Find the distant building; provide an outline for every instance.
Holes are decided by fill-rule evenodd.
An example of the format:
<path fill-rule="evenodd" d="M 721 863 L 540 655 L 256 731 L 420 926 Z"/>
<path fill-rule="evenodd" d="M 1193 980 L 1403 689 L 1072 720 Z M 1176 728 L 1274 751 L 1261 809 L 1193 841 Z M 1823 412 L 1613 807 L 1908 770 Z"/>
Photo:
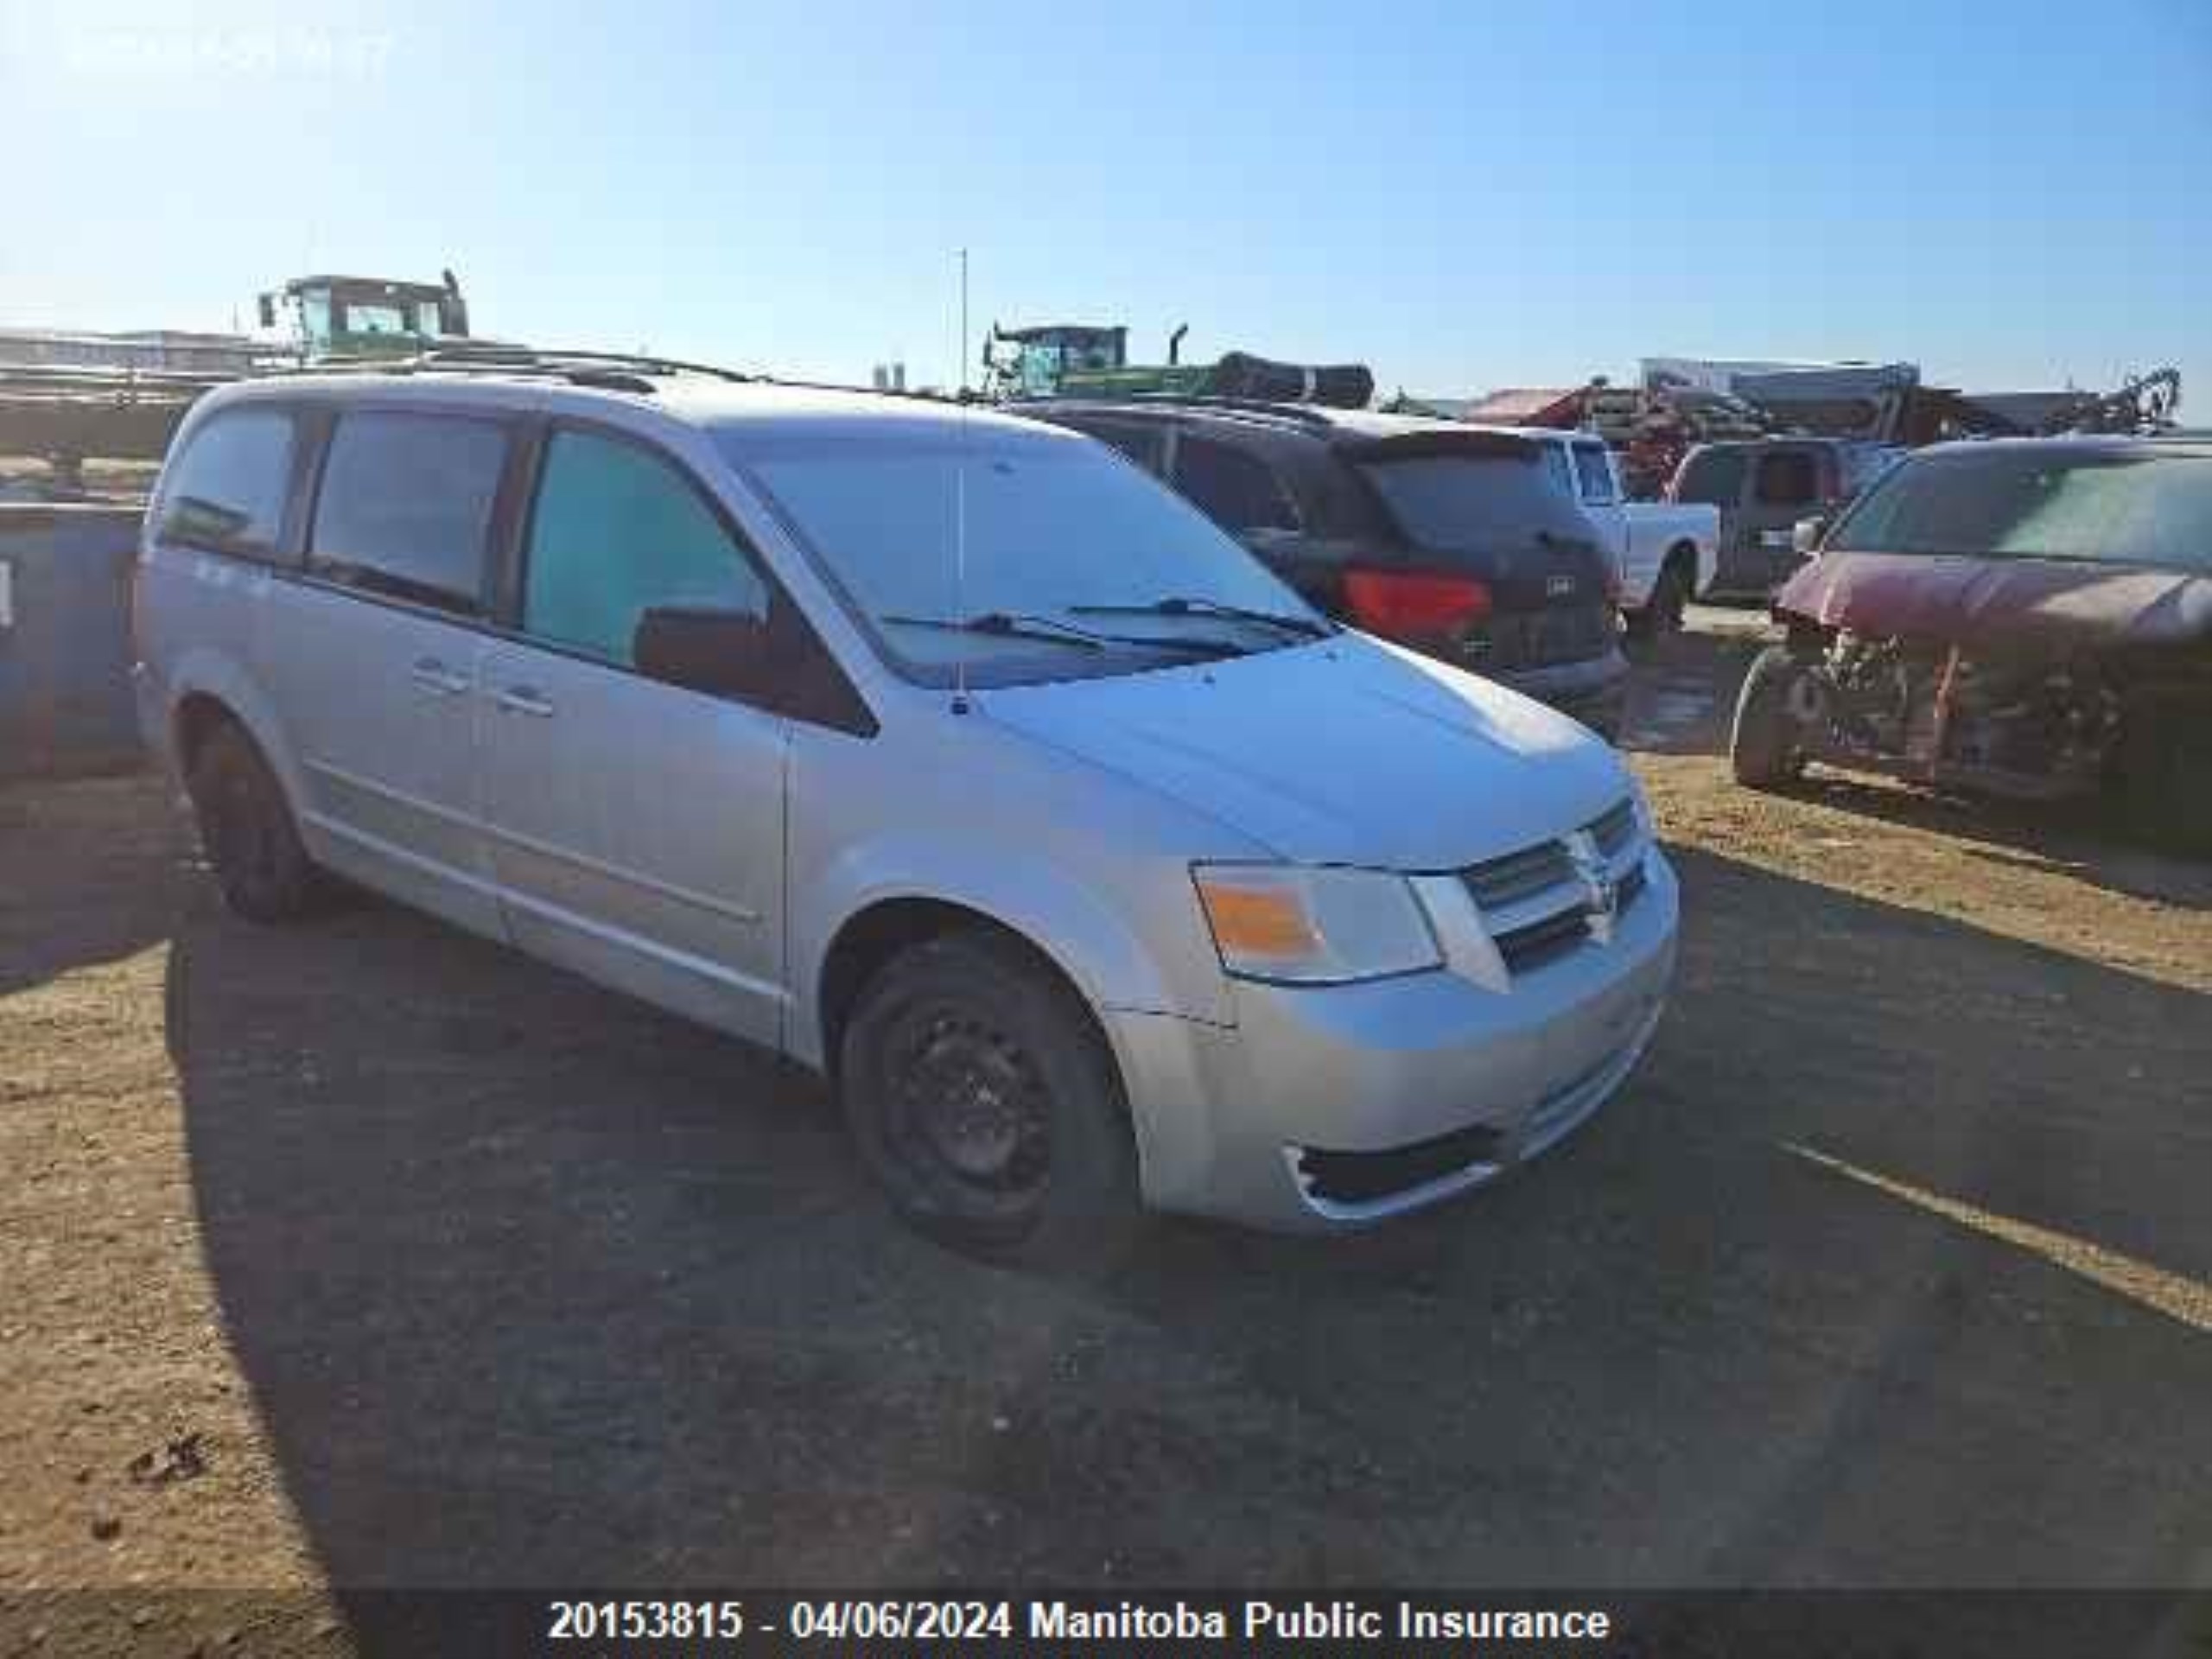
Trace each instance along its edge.
<path fill-rule="evenodd" d="M 138 370 L 212 375 L 245 374 L 252 368 L 253 343 L 239 335 L 162 329 L 101 333 L 77 333 L 48 330 L 0 329 L 0 366 Z"/>

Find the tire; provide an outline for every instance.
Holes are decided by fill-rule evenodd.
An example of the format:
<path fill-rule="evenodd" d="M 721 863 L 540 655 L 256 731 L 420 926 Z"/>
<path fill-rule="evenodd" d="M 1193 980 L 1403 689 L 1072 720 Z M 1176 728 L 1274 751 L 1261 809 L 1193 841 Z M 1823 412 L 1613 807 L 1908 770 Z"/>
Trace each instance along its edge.
<path fill-rule="evenodd" d="M 1094 1270 L 1118 1262 L 1140 1232 L 1142 1217 L 1130 1123 L 1112 1057 L 1085 1007 L 1020 949 L 976 930 L 938 936 L 898 954 L 865 986 L 842 1035 L 838 1083 L 842 1108 L 860 1157 L 899 1217 L 926 1236 L 963 1252 L 1018 1265 L 1056 1270 Z"/>
<path fill-rule="evenodd" d="M 1679 559 L 1671 554 L 1656 576 L 1643 613 L 1647 631 L 1655 638 L 1667 638 L 1681 632 L 1685 612 L 1691 597 L 1691 578 L 1684 570 Z"/>
<path fill-rule="evenodd" d="M 207 735 L 192 763 L 187 784 L 204 849 L 227 907 L 244 918 L 275 925 L 300 920 L 312 912 L 321 892 L 319 873 L 305 852 L 280 783 L 260 751 L 241 728 L 226 722 Z"/>
<path fill-rule="evenodd" d="M 1802 777 L 1804 763 L 1796 723 L 1787 704 L 1790 685 L 1801 671 L 1784 647 L 1770 645 L 1755 659 L 1743 683 L 1737 705 L 1731 741 L 1731 765 L 1737 782 L 1751 788 L 1769 791 L 1784 789 Z"/>

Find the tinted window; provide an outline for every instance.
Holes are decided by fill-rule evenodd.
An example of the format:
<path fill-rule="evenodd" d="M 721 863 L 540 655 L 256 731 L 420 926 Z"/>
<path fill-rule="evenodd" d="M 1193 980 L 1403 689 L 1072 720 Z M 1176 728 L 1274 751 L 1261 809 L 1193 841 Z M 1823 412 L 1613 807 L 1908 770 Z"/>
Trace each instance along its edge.
<path fill-rule="evenodd" d="M 1802 505 L 1815 502 L 1818 494 L 1818 476 L 1815 455 L 1807 450 L 1790 449 L 1769 452 L 1760 456 L 1757 473 L 1756 498 L 1760 504 L 1788 506 Z"/>
<path fill-rule="evenodd" d="M 1554 487 L 1563 496 L 1572 499 L 1577 493 L 1577 482 L 1574 467 L 1564 447 L 1548 442 L 1543 448 L 1544 469 Z"/>
<path fill-rule="evenodd" d="M 315 519 L 309 563 L 316 573 L 365 589 L 466 614 L 478 612 L 490 524 L 505 454 L 506 436 L 499 427 L 480 420 L 412 414 L 362 413 L 341 416 L 331 438 Z"/>
<path fill-rule="evenodd" d="M 1578 508 L 1560 500 L 1547 481 L 1539 450 L 1525 455 L 1416 455 L 1366 464 L 1364 468 L 1408 537 L 1421 546 L 1439 549 L 1461 548 L 1504 541 L 1525 543 L 1540 529 L 1558 529 L 1563 518 L 1574 520 L 1576 534 L 1587 536 Z"/>
<path fill-rule="evenodd" d="M 1614 500 L 1614 486 L 1607 453 L 1600 445 L 1574 445 L 1574 461 L 1580 480 L 1581 498 L 1587 504 L 1609 504 Z"/>
<path fill-rule="evenodd" d="M 1676 486 L 1675 497 L 1679 501 L 1707 503 L 1731 509 L 1739 505 L 1746 471 L 1746 453 L 1740 449 L 1717 449 L 1694 455 L 1685 462 Z"/>
<path fill-rule="evenodd" d="M 1088 424 L 1081 428 L 1086 434 L 1109 445 L 1155 475 L 1162 470 L 1163 437 L 1159 429 L 1111 423 Z"/>
<path fill-rule="evenodd" d="M 200 427 L 175 467 L 163 494 L 162 534 L 177 541 L 248 556 L 270 557 L 279 539 L 293 454 L 294 425 L 290 415 L 276 410 L 243 410 L 219 416 Z"/>
<path fill-rule="evenodd" d="M 1269 468 L 1260 460 L 1224 445 L 1185 435 L 1179 442 L 1175 467 L 1177 488 L 1217 524 L 1231 531 L 1297 528 L 1297 518 L 1290 501 Z"/>
<path fill-rule="evenodd" d="M 679 604 L 741 610 L 765 620 L 770 598 L 764 582 L 690 481 L 670 463 L 627 442 L 562 430 L 549 445 L 528 543 L 523 626 L 534 636 L 630 665 L 637 622 L 649 607 Z"/>
<path fill-rule="evenodd" d="M 2167 566 L 2212 574 L 2212 456 L 2060 450 L 2038 445 L 1927 456 L 1897 466 L 1866 494 L 1829 537 L 1830 548 L 1869 551 L 2000 557 L 2037 556 Z"/>

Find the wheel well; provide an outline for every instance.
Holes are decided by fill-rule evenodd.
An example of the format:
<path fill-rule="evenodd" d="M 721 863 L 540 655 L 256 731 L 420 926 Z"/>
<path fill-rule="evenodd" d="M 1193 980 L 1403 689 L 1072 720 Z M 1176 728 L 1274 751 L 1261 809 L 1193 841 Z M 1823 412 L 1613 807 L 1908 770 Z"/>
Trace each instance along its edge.
<path fill-rule="evenodd" d="M 196 692 L 188 695 L 181 702 L 174 716 L 176 754 L 180 771 L 188 774 L 201 747 L 214 731 L 225 724 L 244 727 L 235 714 L 221 700 L 208 693 Z"/>
<path fill-rule="evenodd" d="M 817 1015 L 823 1036 L 824 1071 L 835 1077 L 844 1027 L 861 994 L 871 977 L 896 955 L 915 944 L 956 931 L 985 932 L 1014 950 L 1059 987 L 1091 1022 L 1109 1057 L 1112 1052 L 1087 997 L 1052 957 L 1028 938 L 982 912 L 950 902 L 919 898 L 883 900 L 846 920 L 825 956 L 819 982 Z"/>
<path fill-rule="evenodd" d="M 1675 543 L 1669 550 L 1662 562 L 1662 569 L 1679 569 L 1692 588 L 1695 587 L 1697 574 L 1697 555 L 1694 543 L 1681 541 Z"/>

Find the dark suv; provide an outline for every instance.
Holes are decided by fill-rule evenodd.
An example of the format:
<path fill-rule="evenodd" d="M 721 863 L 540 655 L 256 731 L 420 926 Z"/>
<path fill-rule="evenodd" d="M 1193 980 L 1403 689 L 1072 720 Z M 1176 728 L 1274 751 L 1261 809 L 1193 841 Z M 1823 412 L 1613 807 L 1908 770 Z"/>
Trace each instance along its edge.
<path fill-rule="evenodd" d="M 1319 607 L 1366 631 L 1497 681 L 1561 709 L 1610 738 L 1618 734 L 1626 671 L 1611 570 L 1592 524 L 1545 480 L 1541 446 L 1512 431 L 1366 411 L 1216 399 L 1149 397 L 1117 401 L 1051 398 L 1020 403 L 1017 411 L 1097 437 L 1172 485 Z"/>

